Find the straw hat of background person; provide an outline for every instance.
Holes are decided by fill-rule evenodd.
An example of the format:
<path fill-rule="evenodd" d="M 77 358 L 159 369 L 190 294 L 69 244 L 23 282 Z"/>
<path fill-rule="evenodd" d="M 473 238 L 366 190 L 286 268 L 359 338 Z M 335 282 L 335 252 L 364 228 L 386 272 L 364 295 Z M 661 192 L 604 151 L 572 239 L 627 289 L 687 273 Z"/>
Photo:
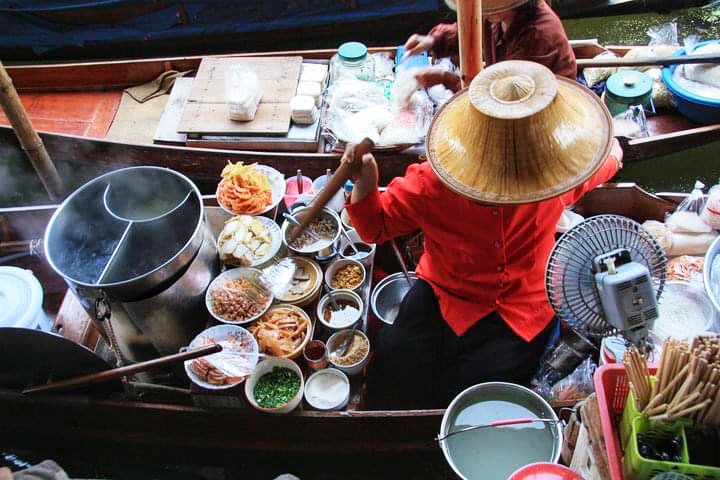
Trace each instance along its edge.
<path fill-rule="evenodd" d="M 483 70 L 473 80 L 469 88 L 457 93 L 436 114 L 426 137 L 426 151 L 433 170 L 447 187 L 461 195 L 477 202 L 495 204 L 516 204 L 534 202 L 557 196 L 574 188 L 592 176 L 607 158 L 613 138 L 611 117 L 606 107 L 595 94 L 575 82 L 554 75 L 549 69 L 537 63 L 513 60 L 498 63 Z"/>
<path fill-rule="evenodd" d="M 487 16 L 511 10 L 522 5 L 529 0 L 482 0 L 482 15 Z M 444 0 L 447 6 L 454 11 L 457 11 L 457 0 Z"/>

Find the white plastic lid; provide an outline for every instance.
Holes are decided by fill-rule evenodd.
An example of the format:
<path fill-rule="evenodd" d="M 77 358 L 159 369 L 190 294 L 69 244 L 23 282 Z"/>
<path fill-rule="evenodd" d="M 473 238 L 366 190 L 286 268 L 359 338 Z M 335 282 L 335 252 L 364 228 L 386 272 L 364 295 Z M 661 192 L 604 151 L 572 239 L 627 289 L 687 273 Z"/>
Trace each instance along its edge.
<path fill-rule="evenodd" d="M 42 308 L 43 292 L 40 283 L 30 270 L 7 266 L 1 266 L 0 271 L 0 327 L 12 327 L 35 328 L 35 322 Z"/>

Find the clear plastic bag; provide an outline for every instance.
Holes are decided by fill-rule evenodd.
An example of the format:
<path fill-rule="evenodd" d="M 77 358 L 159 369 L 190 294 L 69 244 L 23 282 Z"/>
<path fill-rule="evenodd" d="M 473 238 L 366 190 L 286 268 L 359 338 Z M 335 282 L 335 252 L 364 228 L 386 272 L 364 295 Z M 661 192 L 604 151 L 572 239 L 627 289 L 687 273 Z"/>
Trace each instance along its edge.
<path fill-rule="evenodd" d="M 713 186 L 709 191 L 706 201 L 700 214 L 702 220 L 715 230 L 720 230 L 720 183 Z"/>
<path fill-rule="evenodd" d="M 625 111 L 613 117 L 613 124 L 615 136 L 621 136 L 633 139 L 647 137 L 649 136 L 644 108 L 640 105 L 632 105 Z"/>
<path fill-rule="evenodd" d="M 591 358 L 587 358 L 569 375 L 556 383 L 551 388 L 548 400 L 555 401 L 578 401 L 585 398 L 594 392 L 593 375 L 596 369 L 596 365 Z"/>
<path fill-rule="evenodd" d="M 591 87 L 597 83 L 607 79 L 617 71 L 617 67 L 599 67 L 595 68 L 587 68 L 583 69 L 583 75 L 588 87 Z M 617 58 L 616 54 L 610 51 L 605 51 L 592 58 L 595 59 L 610 59 Z"/>
<path fill-rule="evenodd" d="M 704 196 L 702 191 L 704 184 L 698 180 L 695 183 L 694 188 L 688 197 L 683 200 L 672 214 L 667 217 L 665 222 L 673 232 L 688 233 L 708 233 L 712 230 L 710 226 L 703 221 L 700 216 L 705 202 Z"/>
<path fill-rule="evenodd" d="M 229 67 L 225 76 L 225 96 L 229 118 L 233 120 L 244 121 L 253 120 L 262 97 L 262 91 L 258 77 L 253 70 L 242 65 L 236 64 Z"/>

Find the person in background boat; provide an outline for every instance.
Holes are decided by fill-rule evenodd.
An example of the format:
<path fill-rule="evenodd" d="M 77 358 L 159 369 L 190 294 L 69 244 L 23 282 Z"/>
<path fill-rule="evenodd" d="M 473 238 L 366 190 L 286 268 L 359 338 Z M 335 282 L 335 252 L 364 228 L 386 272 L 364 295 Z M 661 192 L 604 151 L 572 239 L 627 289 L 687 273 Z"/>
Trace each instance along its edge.
<path fill-rule="evenodd" d="M 452 191 L 441 182 L 427 161 L 409 166 L 404 177 L 396 177 L 382 194 L 378 189 L 378 166 L 372 154 L 363 155 L 346 210 L 360 237 L 367 242 L 380 243 L 420 229 L 425 235 L 425 250 L 417 268 L 418 279 L 405 298 L 393 325 L 382 330 L 376 343 L 367 382 L 370 407 L 376 409 L 405 409 L 446 408 L 453 397 L 468 386 L 487 381 L 504 381 L 527 385 L 536 370 L 552 331 L 554 314 L 546 298 L 544 282 L 545 265 L 554 241 L 555 227 L 565 206 L 573 204 L 586 192 L 612 178 L 622 165 L 623 151 L 615 139 L 610 155 L 595 175 L 575 189 L 561 196 L 533 204 L 506 206 L 488 206 L 473 202 Z M 493 255 L 487 256 L 488 248 L 501 251 L 505 264 L 498 267 Z M 342 160 L 352 163 L 352 147 Z"/>
<path fill-rule="evenodd" d="M 555 14 L 545 0 L 483 0 L 483 12 L 485 19 L 483 27 L 483 56 L 487 66 L 506 60 L 525 60 L 537 62 L 549 68 L 553 73 L 575 80 L 577 75 L 577 68 L 575 56 L 559 17 Z M 437 25 L 427 35 L 413 34 L 405 44 L 405 51 L 411 56 L 430 50 L 436 58 L 458 55 L 458 23 Z M 424 68 L 415 73 L 420 85 L 425 88 L 440 84 L 455 92 L 460 89 L 460 78 L 455 74 L 431 68 Z"/>

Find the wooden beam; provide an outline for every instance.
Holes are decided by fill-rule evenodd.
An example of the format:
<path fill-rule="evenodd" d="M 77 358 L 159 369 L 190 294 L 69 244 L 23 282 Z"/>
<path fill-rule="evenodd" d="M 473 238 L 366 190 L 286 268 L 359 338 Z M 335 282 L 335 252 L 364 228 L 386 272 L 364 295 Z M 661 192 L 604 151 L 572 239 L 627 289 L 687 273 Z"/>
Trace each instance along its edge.
<path fill-rule="evenodd" d="M 463 88 L 468 87 L 473 78 L 481 71 L 483 63 L 482 56 L 482 22 L 483 24 L 481 0 L 461 0 L 457 2 L 458 24 L 458 38 L 459 46 L 461 79 Z"/>

